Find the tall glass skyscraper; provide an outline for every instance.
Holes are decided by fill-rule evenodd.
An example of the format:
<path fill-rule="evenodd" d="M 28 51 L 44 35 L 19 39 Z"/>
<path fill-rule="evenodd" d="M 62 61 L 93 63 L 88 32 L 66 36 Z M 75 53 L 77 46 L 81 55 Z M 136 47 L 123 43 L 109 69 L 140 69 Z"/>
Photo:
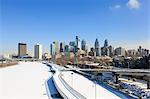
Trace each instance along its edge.
<path fill-rule="evenodd" d="M 86 49 L 86 42 L 87 41 L 83 40 L 81 42 L 81 49 L 85 51 Z"/>
<path fill-rule="evenodd" d="M 53 44 L 50 44 L 50 55 L 53 55 Z"/>
<path fill-rule="evenodd" d="M 38 44 L 37 43 L 34 47 L 34 58 L 41 60 L 42 60 L 42 45 Z"/>
<path fill-rule="evenodd" d="M 76 46 L 78 49 L 78 43 L 79 39 L 77 35 L 76 37 Z"/>
<path fill-rule="evenodd" d="M 60 44 L 60 52 L 64 52 L 64 43 L 62 41 Z"/>
<path fill-rule="evenodd" d="M 96 56 L 100 56 L 100 47 L 99 49 L 100 45 L 99 47 L 99 42 L 97 38 L 96 37 L 95 44 L 95 48 Z"/>
<path fill-rule="evenodd" d="M 74 49 L 75 47 L 74 52 L 75 54 L 78 50 L 79 46 L 79 39 L 77 35 L 76 37 L 75 44 Z"/>
<path fill-rule="evenodd" d="M 108 47 L 108 41 L 107 38 L 104 42 L 104 47 Z"/>

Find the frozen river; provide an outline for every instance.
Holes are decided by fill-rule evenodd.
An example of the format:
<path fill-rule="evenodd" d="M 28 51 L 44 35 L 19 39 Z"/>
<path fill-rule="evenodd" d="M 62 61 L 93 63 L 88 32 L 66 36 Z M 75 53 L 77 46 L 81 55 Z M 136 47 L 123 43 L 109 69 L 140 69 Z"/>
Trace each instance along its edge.
<path fill-rule="evenodd" d="M 46 91 L 45 81 L 53 75 L 49 72 L 49 67 L 48 67 L 44 64 L 37 62 L 21 62 L 17 65 L 4 68 L 0 68 L 0 99 L 48 99 L 47 90 Z"/>

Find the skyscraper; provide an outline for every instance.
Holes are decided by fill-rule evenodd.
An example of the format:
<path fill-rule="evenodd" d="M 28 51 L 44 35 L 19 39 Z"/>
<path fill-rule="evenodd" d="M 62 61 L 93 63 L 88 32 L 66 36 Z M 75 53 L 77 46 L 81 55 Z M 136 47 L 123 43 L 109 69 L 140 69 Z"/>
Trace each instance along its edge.
<path fill-rule="evenodd" d="M 109 51 L 109 55 L 111 58 L 114 54 L 114 49 L 111 45 L 108 47 Z"/>
<path fill-rule="evenodd" d="M 97 38 L 96 37 L 95 44 L 95 48 L 96 56 L 99 56 L 100 54 L 99 42 Z"/>
<path fill-rule="evenodd" d="M 78 44 L 79 40 L 78 36 L 76 36 L 76 46 L 78 49 Z"/>
<path fill-rule="evenodd" d="M 105 51 L 105 55 L 107 56 L 111 56 L 110 55 L 109 47 L 106 47 Z"/>
<path fill-rule="evenodd" d="M 69 52 L 69 47 L 70 46 L 66 45 L 64 47 L 64 52 L 68 52 L 67 53 Z"/>
<path fill-rule="evenodd" d="M 105 47 L 101 47 L 101 55 L 104 56 L 105 56 L 106 52 L 106 48 Z"/>
<path fill-rule="evenodd" d="M 87 41 L 83 40 L 81 42 L 81 49 L 85 51 L 86 49 L 86 42 Z"/>
<path fill-rule="evenodd" d="M 50 44 L 50 54 L 52 57 L 53 53 L 53 44 Z"/>
<path fill-rule="evenodd" d="M 42 59 L 42 45 L 38 44 L 37 43 L 34 47 L 34 55 L 35 59 L 43 60 Z"/>
<path fill-rule="evenodd" d="M 51 45 L 50 43 L 50 54 L 51 56 L 56 54 L 55 45 L 54 41 Z"/>
<path fill-rule="evenodd" d="M 93 47 L 90 49 L 89 56 L 95 56 L 96 52 L 95 54 L 95 51 Z"/>
<path fill-rule="evenodd" d="M 104 56 L 110 56 L 109 48 L 108 47 L 108 43 L 107 38 L 104 42 L 104 47 L 101 48 L 101 55 Z"/>
<path fill-rule="evenodd" d="M 58 54 L 59 52 L 59 42 L 55 41 L 53 42 L 55 54 Z"/>
<path fill-rule="evenodd" d="M 23 56 L 27 55 L 27 44 L 25 43 L 18 43 L 18 56 Z"/>
<path fill-rule="evenodd" d="M 75 52 L 77 52 L 80 48 L 81 50 L 81 44 L 80 40 L 78 36 L 76 36 L 75 45 Z"/>
<path fill-rule="evenodd" d="M 104 42 L 104 47 L 108 47 L 108 41 L 107 38 Z"/>
<path fill-rule="evenodd" d="M 60 52 L 64 52 L 64 43 L 62 41 L 60 44 Z"/>
<path fill-rule="evenodd" d="M 70 43 L 69 41 L 69 46 L 70 52 L 74 52 L 75 50 L 76 42 L 75 41 L 71 41 Z"/>

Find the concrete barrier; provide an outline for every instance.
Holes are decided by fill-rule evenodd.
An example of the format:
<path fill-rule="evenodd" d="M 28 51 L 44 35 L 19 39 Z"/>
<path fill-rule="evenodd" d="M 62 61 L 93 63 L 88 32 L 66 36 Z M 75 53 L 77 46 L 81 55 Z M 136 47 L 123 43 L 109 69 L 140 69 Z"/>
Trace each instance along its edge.
<path fill-rule="evenodd" d="M 65 82 L 61 76 L 61 72 L 59 71 L 58 71 L 54 74 L 53 79 L 54 83 L 58 91 L 64 99 L 87 99 L 85 97 L 76 91 L 67 84 L 67 82 Z"/>

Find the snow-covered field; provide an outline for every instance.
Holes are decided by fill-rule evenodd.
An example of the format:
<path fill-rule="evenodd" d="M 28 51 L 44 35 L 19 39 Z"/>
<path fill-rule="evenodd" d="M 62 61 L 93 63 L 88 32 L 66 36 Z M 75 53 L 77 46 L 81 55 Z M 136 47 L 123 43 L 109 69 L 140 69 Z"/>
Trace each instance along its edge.
<path fill-rule="evenodd" d="M 86 78 L 76 73 L 68 72 L 62 72 L 63 78 L 70 86 L 84 96 L 88 99 L 118 99 L 122 98 L 120 97 L 108 90 L 104 88 L 98 84 L 93 82 Z"/>
<path fill-rule="evenodd" d="M 0 99 L 48 99 L 47 92 L 45 86 L 45 82 L 51 75 L 51 73 L 47 71 L 49 71 L 49 67 L 41 63 L 37 62 L 21 62 L 17 65 L 8 67 L 0 69 Z"/>

